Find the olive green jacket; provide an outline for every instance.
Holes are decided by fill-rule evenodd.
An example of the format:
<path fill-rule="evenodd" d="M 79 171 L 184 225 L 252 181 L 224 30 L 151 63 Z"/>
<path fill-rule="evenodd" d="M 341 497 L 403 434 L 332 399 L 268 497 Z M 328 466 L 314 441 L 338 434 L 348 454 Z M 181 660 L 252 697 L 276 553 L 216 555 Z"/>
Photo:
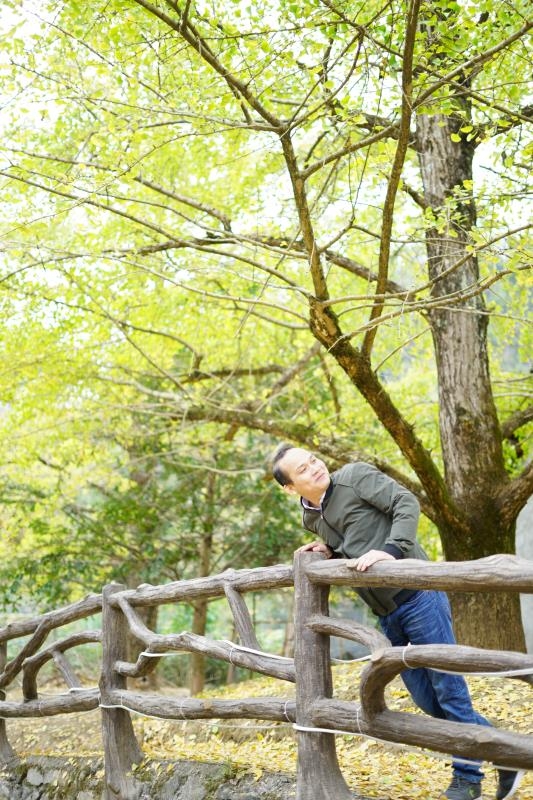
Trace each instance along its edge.
<path fill-rule="evenodd" d="M 331 483 L 322 500 L 320 509 L 311 508 L 302 497 L 303 519 L 304 527 L 320 536 L 338 558 L 356 558 L 373 549 L 385 551 L 397 558 L 416 558 L 424 560 L 428 558 L 416 537 L 419 514 L 419 505 L 415 496 L 401 485 L 371 465 L 363 462 L 354 462 L 343 467 L 331 474 Z M 394 601 L 400 589 L 392 588 L 362 588 L 357 591 L 373 612 L 379 615 L 386 615 L 395 609 L 399 603 Z"/>

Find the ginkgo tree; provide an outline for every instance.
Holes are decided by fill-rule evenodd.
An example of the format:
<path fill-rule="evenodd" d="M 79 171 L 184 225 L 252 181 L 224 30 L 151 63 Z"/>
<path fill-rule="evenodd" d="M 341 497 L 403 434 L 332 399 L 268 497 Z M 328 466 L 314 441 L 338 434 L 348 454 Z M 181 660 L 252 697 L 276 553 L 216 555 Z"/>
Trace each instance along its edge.
<path fill-rule="evenodd" d="M 5 73 L 2 169 L 4 215 L 3 304 L 13 350 L 27 319 L 44 331 L 36 359 L 27 358 L 7 384 L 6 424 L 31 426 L 28 386 L 40 387 L 42 412 L 58 418 L 57 396 L 74 419 L 138 411 L 165 416 L 170 425 L 204 422 L 221 425 L 221 437 L 246 428 L 263 432 L 265 444 L 282 437 L 315 449 L 334 464 L 355 456 L 370 459 L 411 488 L 439 533 L 445 557 L 455 561 L 514 551 L 514 520 L 533 490 L 528 434 L 533 414 L 527 382 L 532 339 L 527 319 L 532 263 L 530 241 L 531 83 L 528 4 L 523 0 L 502 3 L 407 0 L 309 3 L 302 0 L 215 4 L 191 0 L 117 0 L 89 5 L 51 1 L 7 4 L 2 13 L 12 29 L 2 43 L 2 68 Z M 514 650 L 524 647 L 517 596 L 455 597 L 460 639 Z M 77 435 L 90 437 L 91 421 Z"/>

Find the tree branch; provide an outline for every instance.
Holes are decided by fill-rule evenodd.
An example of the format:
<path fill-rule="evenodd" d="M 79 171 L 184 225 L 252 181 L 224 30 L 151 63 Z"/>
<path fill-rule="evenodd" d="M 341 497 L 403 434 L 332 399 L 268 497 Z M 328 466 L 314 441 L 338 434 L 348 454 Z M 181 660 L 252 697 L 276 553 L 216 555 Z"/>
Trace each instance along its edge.
<path fill-rule="evenodd" d="M 503 525 L 510 529 L 514 523 L 518 515 L 528 500 L 533 494 L 533 459 L 526 466 L 520 475 L 505 486 L 499 493 L 496 498 L 496 508 L 498 509 Z"/>
<path fill-rule="evenodd" d="M 85 204 L 122 217 L 140 226 L 156 232 L 168 240 L 172 240 L 172 235 L 159 226 L 139 218 L 132 214 L 128 213 L 109 205 L 91 199 L 90 196 L 84 197 L 69 192 L 45 185 L 24 177 L 5 170 L 1 170 L 0 175 L 9 179 L 18 181 L 25 184 L 39 189 L 47 193 L 59 196 L 74 201 L 76 205 L 81 205 Z"/>
<path fill-rule="evenodd" d="M 288 368 L 284 371 L 280 378 L 272 385 L 264 402 L 257 403 L 257 408 L 260 409 L 266 405 L 269 400 L 280 394 L 283 390 L 307 365 L 314 356 L 318 355 L 321 350 L 321 346 L 319 342 L 315 342 L 311 347 L 304 355 Z"/>
<path fill-rule="evenodd" d="M 188 19 L 185 18 L 178 6 L 173 0 L 166 0 L 166 4 L 179 16 L 177 21 L 146 0 L 134 0 L 137 4 L 177 33 L 197 52 L 201 59 L 208 63 L 226 82 L 232 91 L 237 93 L 265 120 L 276 130 L 280 130 L 282 126 L 280 120 L 268 111 L 252 93 L 246 84 L 241 81 L 222 64 L 213 52 L 204 38 L 197 32 Z"/>
<path fill-rule="evenodd" d="M 313 174 L 327 165 L 359 150 L 369 147 L 370 145 L 387 138 L 397 138 L 398 123 L 391 123 L 385 128 L 371 135 L 345 147 L 313 163 L 301 171 L 301 179 L 306 180 Z"/>
<path fill-rule="evenodd" d="M 440 78 L 433 84 L 418 95 L 413 104 L 414 109 L 420 106 L 440 88 L 445 85 L 451 83 L 455 77 L 460 76 L 467 71 L 471 71 L 475 68 L 489 61 L 497 54 L 514 42 L 526 35 L 529 30 L 533 27 L 533 22 L 526 21 L 522 27 L 516 32 L 492 47 L 475 56 L 454 69 L 450 72 Z M 462 89 L 464 85 L 460 84 Z"/>
<path fill-rule="evenodd" d="M 324 255 L 327 261 L 344 269 L 370 283 L 376 282 L 378 278 L 378 274 L 351 258 L 342 255 L 334 251 L 330 247 L 324 248 L 320 247 L 319 252 Z M 293 257 L 296 255 L 305 254 L 305 247 L 302 240 L 290 240 L 286 237 L 277 237 L 251 236 L 246 238 L 251 241 L 262 244 L 282 248 Z M 387 280 L 386 285 L 386 292 L 392 294 L 402 294 L 409 298 L 411 292 L 395 282 L 391 280 Z"/>
<path fill-rule="evenodd" d="M 274 374 L 284 373 L 284 367 L 277 365 L 264 365 L 266 366 L 255 368 L 231 368 L 215 369 L 207 371 L 202 371 L 195 369 L 187 373 L 183 378 L 184 384 L 221 378 L 235 377 L 235 378 L 252 376 L 259 377 Z"/>
<path fill-rule="evenodd" d="M 321 299 L 326 299 L 328 295 L 327 284 L 315 236 L 305 188 L 305 182 L 299 169 L 289 131 L 285 131 L 280 138 L 285 161 L 293 189 L 293 193 L 299 219 L 303 240 L 309 261 L 310 272 L 316 296 Z"/>
<path fill-rule="evenodd" d="M 518 410 L 507 419 L 501 426 L 502 438 L 508 440 L 513 439 L 515 432 L 525 425 L 529 422 L 533 421 L 533 403 L 525 408 Z"/>
<path fill-rule="evenodd" d="M 382 295 L 386 289 L 388 278 L 388 271 L 395 202 L 410 138 L 410 126 L 412 111 L 413 68 L 413 57 L 420 5 L 420 0 L 412 0 L 409 6 L 404 45 L 402 79 L 402 107 L 398 142 L 388 182 L 382 217 L 382 228 L 378 266 L 378 278 L 376 288 L 376 296 Z M 369 358 L 378 328 L 374 325 L 367 330 L 362 345 L 362 355 Z M 369 321 L 372 322 L 380 317 L 383 309 L 383 301 L 377 299 L 375 304 L 372 308 Z"/>
<path fill-rule="evenodd" d="M 224 230 L 231 232 L 231 221 L 229 217 L 216 209 L 212 207 L 188 197 L 174 193 L 138 175 L 134 180 L 139 183 L 167 197 L 197 210 L 199 210 L 217 219 L 222 223 Z"/>
<path fill-rule="evenodd" d="M 223 407 L 219 404 L 185 404 L 172 392 L 159 391 L 133 380 L 126 383 L 141 393 L 157 400 L 157 413 L 181 421 L 200 422 L 209 421 L 261 431 L 277 439 L 285 439 L 318 453 L 327 458 L 332 468 L 337 468 L 351 461 L 362 460 L 373 464 L 414 493 L 420 501 L 423 512 L 430 519 L 436 522 L 438 516 L 421 485 L 388 463 L 375 457 L 368 453 L 356 450 L 351 444 L 343 440 L 334 440 L 320 435 L 319 431 L 312 425 L 291 420 L 275 418 L 270 414 L 262 414 L 252 402 L 251 406 Z M 145 407 L 144 413 L 148 414 L 153 413 L 151 407 Z M 137 413 L 143 410 L 142 406 L 133 406 Z M 308 353 L 307 358 L 314 353 L 312 348 Z"/>

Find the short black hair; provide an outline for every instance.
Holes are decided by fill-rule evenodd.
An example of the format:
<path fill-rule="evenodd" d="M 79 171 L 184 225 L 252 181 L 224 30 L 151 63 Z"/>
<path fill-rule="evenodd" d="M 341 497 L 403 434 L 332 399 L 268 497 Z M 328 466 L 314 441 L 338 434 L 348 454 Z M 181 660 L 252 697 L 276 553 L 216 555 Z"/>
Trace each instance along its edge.
<path fill-rule="evenodd" d="M 289 450 L 294 449 L 295 446 L 289 443 L 283 443 L 278 446 L 273 455 L 271 460 L 272 474 L 276 481 L 282 486 L 286 485 L 291 482 L 280 466 L 280 462 Z"/>

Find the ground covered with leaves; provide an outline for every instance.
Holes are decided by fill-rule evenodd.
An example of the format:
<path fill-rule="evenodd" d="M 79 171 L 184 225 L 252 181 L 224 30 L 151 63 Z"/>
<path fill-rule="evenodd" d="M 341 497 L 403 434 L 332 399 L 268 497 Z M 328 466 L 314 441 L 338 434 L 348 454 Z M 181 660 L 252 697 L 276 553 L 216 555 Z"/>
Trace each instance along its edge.
<path fill-rule="evenodd" d="M 290 723 L 267 723 L 259 721 L 164 721 L 133 714 L 135 730 L 145 754 L 152 759 L 193 760 L 226 763 L 235 774 L 252 774 L 258 778 L 265 772 L 295 773 L 296 765 L 296 738 Z M 365 797 L 383 800 L 419 800 L 437 797 L 439 790 L 448 784 L 450 777 L 450 759 L 433 753 L 386 744 L 358 736 L 337 736 L 337 750 L 342 771 L 349 786 Z M 19 755 L 93 755 L 102 753 L 99 711 L 84 714 L 33 720 L 9 720 L 8 737 Z M 468 678 L 475 708 L 498 727 L 529 734 L 533 733 L 532 703 L 533 688 L 521 681 L 496 678 Z M 259 678 L 204 692 L 204 696 L 224 699 L 258 696 L 291 697 L 294 686 L 269 678 Z M 334 666 L 335 696 L 347 700 L 357 700 L 360 663 Z M 401 682 L 396 679 L 388 689 L 388 705 L 397 710 L 415 711 Z M 486 763 L 483 798 L 495 798 L 495 769 Z M 533 772 L 526 774 L 517 800 L 533 800 Z M 178 690 L 168 687 L 164 693 L 177 694 Z"/>

